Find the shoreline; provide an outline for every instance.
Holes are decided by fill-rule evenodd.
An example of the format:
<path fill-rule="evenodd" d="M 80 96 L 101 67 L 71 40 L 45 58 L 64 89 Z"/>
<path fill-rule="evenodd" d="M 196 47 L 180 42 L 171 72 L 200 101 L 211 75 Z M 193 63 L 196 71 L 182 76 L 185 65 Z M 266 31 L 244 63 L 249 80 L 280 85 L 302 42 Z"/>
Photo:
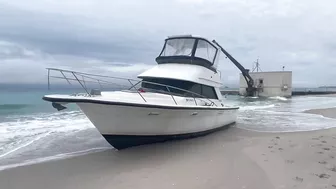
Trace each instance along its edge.
<path fill-rule="evenodd" d="M 316 109 L 312 109 L 304 111 L 302 112 L 307 113 L 313 114 L 320 115 L 321 115 L 325 117 L 332 118 L 336 119 L 336 107 L 331 107 L 333 108 L 328 108 Z"/>

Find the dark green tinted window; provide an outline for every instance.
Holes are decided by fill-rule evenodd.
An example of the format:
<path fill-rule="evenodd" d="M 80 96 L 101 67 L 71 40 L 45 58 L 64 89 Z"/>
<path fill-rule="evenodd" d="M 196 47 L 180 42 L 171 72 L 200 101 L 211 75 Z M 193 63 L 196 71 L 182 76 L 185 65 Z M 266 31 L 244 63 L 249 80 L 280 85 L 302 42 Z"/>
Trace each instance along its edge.
<path fill-rule="evenodd" d="M 217 99 L 217 96 L 215 91 L 213 87 L 207 86 L 206 85 L 197 84 L 198 83 L 190 82 L 190 81 L 175 80 L 175 79 L 165 79 L 165 78 L 144 78 L 141 86 L 144 88 L 161 92 L 171 92 L 177 95 L 187 96 L 187 97 L 200 97 L 200 96 L 193 94 L 194 93 L 201 95 L 207 98 L 210 98 L 210 99 Z M 169 86 L 172 86 L 172 87 L 166 87 L 158 84 L 169 85 Z M 193 93 L 187 92 L 187 91 L 192 91 Z M 179 89 L 172 88 L 173 87 L 179 88 Z M 152 83 L 146 83 L 146 82 L 152 82 Z M 183 89 L 183 90 L 179 90 L 179 89 Z M 183 90 L 187 90 L 187 91 L 183 91 Z"/>

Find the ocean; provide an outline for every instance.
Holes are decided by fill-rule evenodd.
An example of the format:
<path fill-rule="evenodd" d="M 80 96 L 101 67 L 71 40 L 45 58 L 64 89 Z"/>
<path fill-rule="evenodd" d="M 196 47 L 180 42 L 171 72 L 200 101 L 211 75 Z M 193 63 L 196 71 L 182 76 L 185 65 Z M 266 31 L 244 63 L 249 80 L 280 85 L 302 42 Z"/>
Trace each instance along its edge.
<path fill-rule="evenodd" d="M 29 164 L 99 151 L 113 149 L 103 138 L 82 112 L 74 105 L 70 106 L 65 110 L 59 112 L 52 108 L 51 104 L 42 100 L 43 95 L 54 93 L 63 94 L 77 92 L 79 91 L 59 90 L 53 90 L 49 91 L 43 87 L 36 89 L 14 90 L 0 90 L 0 170 L 21 165 Z M 336 98 L 323 96 L 318 97 L 312 96 L 298 96 L 287 99 L 282 97 L 258 98 L 245 98 L 238 96 L 228 96 L 223 98 L 225 104 L 236 105 L 240 106 L 237 123 L 234 127 L 261 132 L 290 132 L 316 130 L 336 127 L 336 120 L 318 115 L 302 113 L 305 110 L 320 108 L 336 107 Z"/>

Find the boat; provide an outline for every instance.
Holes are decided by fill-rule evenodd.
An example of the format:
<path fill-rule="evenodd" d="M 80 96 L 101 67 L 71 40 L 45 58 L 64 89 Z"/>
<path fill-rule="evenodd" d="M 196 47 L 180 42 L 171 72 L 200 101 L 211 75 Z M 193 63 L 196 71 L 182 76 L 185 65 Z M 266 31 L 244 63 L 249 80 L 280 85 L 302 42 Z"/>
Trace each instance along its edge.
<path fill-rule="evenodd" d="M 219 60 L 220 48 L 215 41 L 211 42 L 205 38 L 191 35 L 180 35 L 167 37 L 160 53 L 156 60 L 157 64 L 137 76 L 137 79 L 131 79 L 93 74 L 55 68 L 48 68 L 48 86 L 50 87 L 51 78 L 64 79 L 70 84 L 74 82 L 80 85 L 84 92 L 66 95 L 60 94 L 44 95 L 43 100 L 51 102 L 53 107 L 59 110 L 65 109 L 67 104 L 75 103 L 108 142 L 115 148 L 119 150 L 135 146 L 172 140 L 202 136 L 227 127 L 236 122 L 238 107 L 228 105 L 223 101 L 220 89 L 222 85 L 221 78 L 221 73 L 217 68 Z M 116 90 L 112 85 L 120 87 Z"/>

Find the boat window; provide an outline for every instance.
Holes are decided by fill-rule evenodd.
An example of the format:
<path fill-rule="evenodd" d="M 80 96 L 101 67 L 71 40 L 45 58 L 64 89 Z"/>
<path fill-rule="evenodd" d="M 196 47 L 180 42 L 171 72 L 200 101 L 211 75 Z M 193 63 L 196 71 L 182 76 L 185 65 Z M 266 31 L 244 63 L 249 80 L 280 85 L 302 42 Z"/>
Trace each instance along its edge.
<path fill-rule="evenodd" d="M 178 80 L 173 79 L 157 78 L 144 78 L 142 84 L 141 83 L 142 88 L 149 90 L 147 91 L 153 90 L 156 92 L 160 92 L 160 91 L 164 93 L 170 92 L 175 94 L 178 95 L 189 97 L 201 97 L 196 95 L 197 94 L 198 94 L 207 98 L 216 99 L 217 99 L 217 96 L 213 87 L 208 86 L 199 84 L 193 82 Z M 167 87 L 162 85 L 168 85 L 173 87 Z M 179 89 L 171 88 L 174 87 L 179 88 Z M 189 91 L 193 92 L 192 93 L 188 92 Z M 151 83 L 146 83 L 146 82 L 150 82 Z M 182 90 L 178 90 L 180 89 L 184 89 Z M 184 90 L 188 90 L 186 91 L 182 91 Z"/>
<path fill-rule="evenodd" d="M 214 57 L 215 59 L 217 49 L 210 44 L 206 41 L 199 39 L 201 40 L 198 40 L 195 56 L 196 57 L 202 58 L 207 60 L 212 63 L 214 62 Z"/>
<path fill-rule="evenodd" d="M 195 39 L 190 38 L 187 38 L 183 39 L 171 39 L 167 40 L 165 47 L 161 54 L 161 56 L 191 56 L 192 54 L 192 50 L 194 45 Z"/>
<path fill-rule="evenodd" d="M 202 94 L 202 88 L 201 84 L 199 84 L 193 83 L 193 84 L 189 90 L 195 93 L 203 95 Z"/>
<path fill-rule="evenodd" d="M 215 92 L 214 88 L 209 86 L 203 85 L 202 86 L 202 95 L 208 98 L 214 99 L 217 98 L 216 92 Z"/>

